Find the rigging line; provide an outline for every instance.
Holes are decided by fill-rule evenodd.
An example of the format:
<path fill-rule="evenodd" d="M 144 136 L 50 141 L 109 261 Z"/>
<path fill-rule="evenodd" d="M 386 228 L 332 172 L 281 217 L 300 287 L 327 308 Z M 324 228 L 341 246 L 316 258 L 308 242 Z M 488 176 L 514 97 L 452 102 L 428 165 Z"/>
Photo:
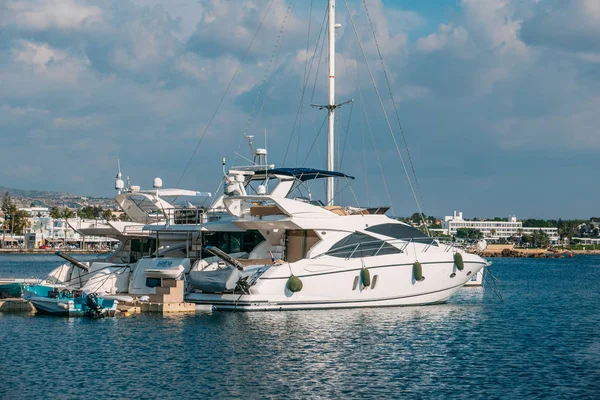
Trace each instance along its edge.
<path fill-rule="evenodd" d="M 312 144 L 304 161 L 302 165 L 303 166 L 305 165 L 315 144 L 316 143 L 319 136 L 325 123 L 326 121 L 327 123 L 328 116 L 326 116 L 323 121 L 320 128 L 315 137 Z"/>
<path fill-rule="evenodd" d="M 323 164 L 322 163 L 321 169 L 327 170 L 325 169 L 327 169 L 323 159 L 321 155 L 320 149 L 320 145 L 317 139 L 316 143 L 316 146 L 318 158 L 320 160 L 322 160 Z M 313 121 L 313 132 L 316 132 L 316 118 L 314 118 Z M 317 133 L 317 138 L 320 134 L 321 130 L 324 126 L 322 125 Z M 325 186 L 326 181 L 324 179 L 323 182 Z"/>
<path fill-rule="evenodd" d="M 317 69 L 315 75 L 315 79 L 313 85 L 311 96 L 311 104 L 313 101 L 316 88 L 316 83 L 319 76 L 319 72 L 322 61 L 323 53 L 324 53 L 325 37 L 323 37 L 319 59 L 317 65 Z M 319 158 L 323 163 L 321 168 L 326 170 L 327 168 L 325 160 L 322 159 L 320 151 L 320 146 L 317 140 L 316 147 L 317 145 L 317 151 Z M 315 132 L 316 124 L 316 118 L 313 118 L 313 132 Z M 323 186 L 326 191 L 326 182 L 327 181 L 323 180 Z M 323 127 L 323 124 L 317 134 L 317 139 Z M 328 16 L 329 14 L 329 7 L 325 15 Z M 311 148 L 312 150 L 312 145 Z"/>
<path fill-rule="evenodd" d="M 347 140 L 349 136 L 350 123 L 351 121 L 354 102 L 352 102 L 351 105 L 350 111 L 346 128 L 344 140 L 341 152 L 337 152 L 342 155 L 341 156 L 340 161 L 338 167 L 341 170 L 343 167 L 343 162 L 345 158 L 345 151 L 346 145 L 348 148 L 350 153 L 353 154 L 354 156 L 354 161 L 357 161 L 356 155 L 354 155 L 354 148 L 353 147 L 350 141 Z"/>
<path fill-rule="evenodd" d="M 403 157 L 399 147 L 392 128 L 379 91 L 365 53 L 359 38 L 352 14 L 351 14 L 347 4 L 347 0 L 344 1 L 353 29 L 370 76 L 372 82 L 384 115 L 397 152 L 400 159 L 414 199 L 420 214 L 423 217 L 421 206 L 418 200 L 411 180 Z M 427 233 L 429 236 L 429 230 L 425 224 Z"/>
<path fill-rule="evenodd" d="M 293 6 L 294 2 L 292 1 L 288 7 L 281 26 L 279 30 L 274 49 L 270 56 L 269 63 L 265 71 L 263 79 L 256 96 L 251 113 L 250 114 L 243 131 L 242 130 L 242 134 L 245 138 L 249 127 L 253 119 L 258 104 L 262 93 L 266 85 L 266 82 L 270 73 L 271 68 L 273 65 L 274 59 L 278 59 L 278 56 L 283 35 L 283 32 L 290 16 Z"/>
<path fill-rule="evenodd" d="M 351 185 L 349 185 L 349 189 L 353 197 L 356 202 L 357 206 L 357 208 L 360 208 L 360 204 L 353 190 Z M 365 215 L 361 213 L 360 215 Z"/>
<path fill-rule="evenodd" d="M 369 191 L 368 176 L 367 163 L 366 150 L 365 141 L 364 118 L 364 117 L 361 111 L 361 136 L 363 149 L 362 153 L 363 157 L 363 162 L 365 182 L 365 187 L 367 198 L 367 206 L 371 206 Z"/>
<path fill-rule="evenodd" d="M 346 142 L 347 142 L 350 125 L 354 103 L 355 102 L 351 102 L 351 104 L 347 125 L 344 140 L 342 148 L 340 160 L 339 164 L 339 168 L 342 169 L 343 162 L 345 153 Z M 348 72 L 346 60 L 342 53 L 341 55 L 346 73 Z"/>
<path fill-rule="evenodd" d="M 203 139 L 206 135 L 217 113 L 220 108 L 225 97 L 229 91 L 231 86 L 241 67 L 264 22 L 275 0 L 271 0 L 267 9 L 260 23 L 242 57 L 237 67 L 235 72 L 227 86 L 225 91 L 220 99 L 218 104 L 215 110 L 206 126 L 204 131 L 199 140 L 190 158 L 187 163 L 185 168 L 176 185 L 178 188 L 189 167 L 192 161 L 200 146 Z"/>
<path fill-rule="evenodd" d="M 365 191 L 367 199 L 367 206 L 371 206 L 370 198 L 371 198 L 369 190 L 368 178 L 367 161 L 366 151 L 364 121 L 364 113 L 363 115 L 364 104 L 361 96 L 361 134 L 363 162 L 365 182 Z M 357 62 L 356 67 L 356 77 L 357 87 L 360 87 L 360 71 Z M 359 57 L 358 46 L 355 42 L 356 61 Z M 382 173 L 382 178 L 385 183 L 385 179 L 383 176 L 383 170 Z M 390 207 L 392 206 L 390 203 Z"/>
<path fill-rule="evenodd" d="M 309 57 L 308 53 L 310 40 L 311 25 L 312 19 L 312 14 L 313 0 L 311 0 L 310 5 L 308 23 L 307 31 L 306 52 L 304 71 L 303 81 L 306 81 L 308 62 Z"/>
<path fill-rule="evenodd" d="M 422 207 L 425 208 L 424 202 L 414 165 L 403 128 L 400 119 L 399 114 L 393 94 L 391 86 L 380 48 L 375 32 L 375 30 L 368 9 L 367 5 L 365 0 L 363 0 L 363 3 L 376 46 L 386 82 L 398 124 L 411 168 L 415 182 L 417 193 L 421 202 Z M 424 220 L 424 215 L 421 216 Z"/>
<path fill-rule="evenodd" d="M 300 106 L 300 111 L 299 116 L 297 144 L 296 151 L 296 163 L 298 162 L 300 143 L 302 127 L 303 113 L 303 101 L 307 83 L 308 83 L 308 77 L 312 68 L 314 57 L 314 53 L 311 59 L 311 64 L 310 68 L 307 74 L 307 69 L 309 56 L 308 54 L 310 38 L 312 17 L 313 0 L 311 0 L 310 7 L 309 16 L 309 20 L 307 32 L 306 54 L 302 94 L 299 106 Z M 295 127 L 295 122 L 292 131 L 291 135 L 292 137 Z M 321 30 L 324 26 L 324 20 L 323 23 Z M 320 31 L 319 37 L 321 33 Z M 318 47 L 318 40 L 317 45 Z M 298 119 L 298 113 L 297 116 Z"/>
<path fill-rule="evenodd" d="M 341 197 L 341 194 L 346 190 L 344 189 L 349 188 L 352 193 L 355 200 L 357 204 L 357 207 L 360 207 L 358 200 L 354 194 L 352 190 L 351 181 L 351 179 L 347 178 L 345 178 L 346 181 L 346 185 L 337 189 L 333 196 L 332 201 L 339 198 L 337 196 Z M 329 203 L 325 204 L 329 206 Z"/>
<path fill-rule="evenodd" d="M 388 200 L 390 207 L 390 209 L 393 213 L 393 206 L 384 173 L 381 161 L 372 130 L 369 118 L 365 108 L 365 104 L 360 84 L 357 80 L 357 86 L 359 94 L 361 105 L 361 115 L 363 116 L 367 126 L 375 153 L 381 175 L 383 184 Z M 365 175 L 366 173 L 366 151 L 365 153 Z"/>
<path fill-rule="evenodd" d="M 286 150 L 283 161 L 283 164 L 285 164 L 295 130 L 298 120 L 301 123 L 303 112 L 302 113 L 303 105 L 303 100 L 305 95 L 306 89 L 308 82 L 318 51 L 320 41 L 324 30 L 326 19 L 327 13 L 325 13 L 321 26 L 317 40 L 315 46 L 315 50 L 311 58 L 310 66 L 308 72 L 305 76 L 300 102 L 297 111 L 296 116 L 288 142 Z M 300 138 L 299 136 L 296 154 L 296 166 L 298 161 L 300 142 Z M 300 135 L 300 126 L 298 130 L 298 135 Z M 307 56 L 308 58 L 308 51 Z"/>
<path fill-rule="evenodd" d="M 287 20 L 293 5 L 293 1 L 288 7 L 278 34 L 275 45 L 271 54 L 263 79 L 256 96 L 251 113 L 250 114 L 245 127 L 242 133 L 245 137 L 253 118 L 262 93 L 266 85 L 266 83 L 275 59 L 278 57 L 281 41 Z"/>
<path fill-rule="evenodd" d="M 311 95 L 310 103 L 313 103 L 316 86 L 316 83 L 318 79 L 319 75 L 320 67 L 322 63 L 322 59 L 324 51 L 324 46 L 326 41 L 324 36 L 321 45 L 321 49 L 319 53 L 319 60 L 317 64 L 317 69 L 315 75 L 315 77 L 312 90 Z M 325 16 L 326 18 L 328 15 L 328 10 Z"/>
<path fill-rule="evenodd" d="M 275 59 L 271 73 L 274 74 L 278 64 L 282 46 L 280 45 L 284 42 L 285 34 L 285 26 L 288 22 L 284 19 L 281 29 L 280 41 L 279 42 L 278 47 L 275 53 Z M 262 118 L 264 106 L 266 101 L 266 96 L 263 96 L 261 102 L 261 107 L 259 111 L 257 119 L 259 120 Z M 288 21 L 292 19 L 293 13 L 294 1 L 292 0 L 288 9 L 289 13 Z M 268 85 L 268 79 L 267 77 L 263 83 L 265 89 Z M 234 157 L 235 162 L 236 157 Z M 265 146 L 266 148 L 266 141 Z"/>

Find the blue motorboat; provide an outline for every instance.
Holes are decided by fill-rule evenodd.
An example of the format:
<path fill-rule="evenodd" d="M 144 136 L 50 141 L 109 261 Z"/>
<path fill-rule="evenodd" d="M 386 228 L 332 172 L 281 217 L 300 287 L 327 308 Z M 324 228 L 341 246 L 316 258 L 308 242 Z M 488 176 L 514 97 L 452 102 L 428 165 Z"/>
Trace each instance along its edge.
<path fill-rule="evenodd" d="M 77 290 L 62 289 L 50 286 L 42 285 L 33 285 L 23 287 L 23 297 L 33 305 L 38 313 L 62 316 L 74 317 L 85 316 L 99 318 L 116 315 L 118 300 L 99 298 L 96 293 L 88 293 Z"/>

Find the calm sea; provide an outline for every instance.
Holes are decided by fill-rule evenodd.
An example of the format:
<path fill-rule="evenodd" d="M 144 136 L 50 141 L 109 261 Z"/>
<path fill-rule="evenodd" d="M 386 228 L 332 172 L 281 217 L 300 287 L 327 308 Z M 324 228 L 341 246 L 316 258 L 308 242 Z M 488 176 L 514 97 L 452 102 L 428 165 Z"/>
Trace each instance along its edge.
<path fill-rule="evenodd" d="M 173 316 L 139 315 L 101 320 L 69 319 L 40 316 L 0 314 L 0 398 L 121 398 L 125 399 L 212 398 L 406 398 L 463 399 L 571 399 L 600 399 L 600 256 L 580 256 L 573 259 L 495 259 L 492 271 L 501 282 L 500 289 L 505 302 L 499 300 L 490 288 L 464 288 L 447 304 L 427 307 L 255 313 L 236 313 L 224 312 Z M 5 256 L 0 256 L 0 276 L 43 276 L 62 261 L 54 256 Z"/>

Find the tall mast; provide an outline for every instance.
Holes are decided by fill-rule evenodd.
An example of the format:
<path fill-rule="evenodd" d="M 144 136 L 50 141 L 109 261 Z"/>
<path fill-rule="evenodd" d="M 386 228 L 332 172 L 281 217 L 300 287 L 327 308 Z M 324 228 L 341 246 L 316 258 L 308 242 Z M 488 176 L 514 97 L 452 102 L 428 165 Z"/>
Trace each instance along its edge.
<path fill-rule="evenodd" d="M 329 20 L 328 19 L 329 53 L 328 60 L 329 64 L 328 109 L 328 123 L 329 127 L 328 132 L 327 161 L 327 169 L 331 171 L 335 170 L 334 159 L 334 132 L 335 110 L 335 0 L 329 0 L 328 14 Z M 327 180 L 326 197 L 327 205 L 333 205 L 334 189 L 334 178 L 330 176 Z"/>

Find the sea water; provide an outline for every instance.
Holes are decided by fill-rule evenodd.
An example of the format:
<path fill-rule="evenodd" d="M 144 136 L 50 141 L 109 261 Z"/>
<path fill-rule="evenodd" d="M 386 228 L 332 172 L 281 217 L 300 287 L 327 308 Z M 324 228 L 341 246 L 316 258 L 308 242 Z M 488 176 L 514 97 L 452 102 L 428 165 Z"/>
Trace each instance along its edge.
<path fill-rule="evenodd" d="M 573 259 L 495 259 L 491 270 L 500 282 L 501 301 L 490 286 L 463 288 L 446 304 L 431 306 L 309 311 L 240 313 L 222 312 L 164 316 L 145 314 L 99 320 L 61 318 L 37 315 L 0 314 L 0 398 L 140 398 L 251 398 L 424 398 L 449 399 L 600 398 L 600 256 L 577 256 Z M 43 276 L 62 261 L 54 256 L 4 256 L 0 257 L 0 276 Z"/>

